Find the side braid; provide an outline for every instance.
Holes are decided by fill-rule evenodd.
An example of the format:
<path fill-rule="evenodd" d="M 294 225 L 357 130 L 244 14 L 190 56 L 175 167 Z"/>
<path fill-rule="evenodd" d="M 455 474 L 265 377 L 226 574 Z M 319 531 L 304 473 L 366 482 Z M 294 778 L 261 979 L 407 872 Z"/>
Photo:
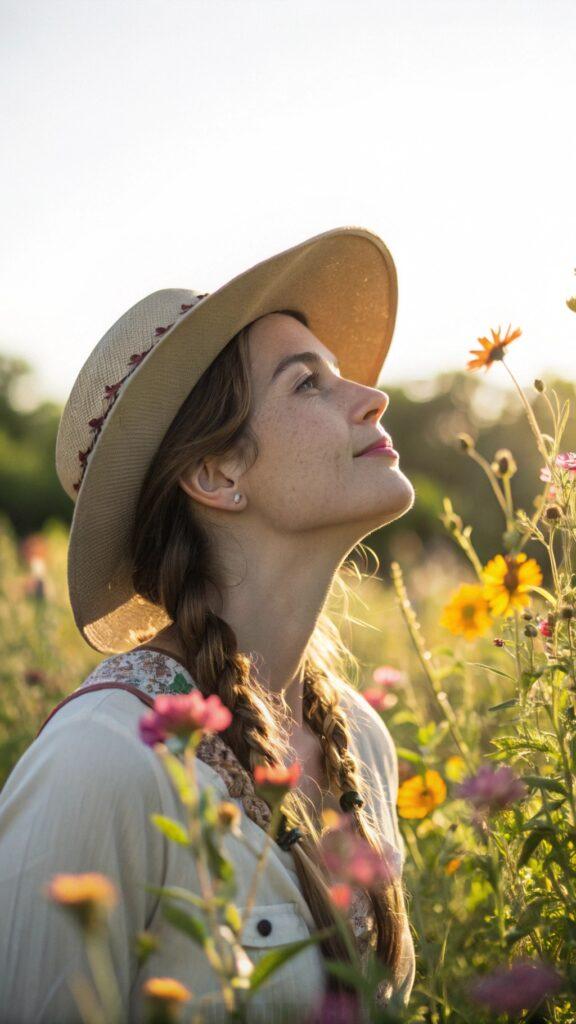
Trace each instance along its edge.
<path fill-rule="evenodd" d="M 320 738 L 328 781 L 336 786 L 341 792 L 351 789 L 362 793 L 364 786 L 357 760 L 350 748 L 350 733 L 345 714 L 340 705 L 338 691 L 322 670 L 309 666 L 306 671 L 306 683 L 303 700 L 304 713 L 311 728 Z M 381 883 L 369 893 L 378 927 L 377 936 L 377 954 L 396 973 L 400 967 L 402 952 L 402 925 L 406 915 L 404 893 L 401 881 L 396 880 L 391 883 Z M 352 813 L 358 832 L 376 852 L 381 852 L 374 821 L 363 807 L 355 807 Z"/>

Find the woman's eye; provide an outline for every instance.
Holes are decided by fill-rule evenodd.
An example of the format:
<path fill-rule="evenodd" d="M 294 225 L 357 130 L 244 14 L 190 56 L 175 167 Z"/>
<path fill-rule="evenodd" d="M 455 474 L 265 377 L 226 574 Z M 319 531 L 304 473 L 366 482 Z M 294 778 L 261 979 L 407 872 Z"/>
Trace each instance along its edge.
<path fill-rule="evenodd" d="M 314 382 L 315 385 L 318 380 L 319 376 L 317 372 L 312 372 L 309 376 L 304 379 L 295 389 L 296 392 L 300 391 L 304 386 L 310 382 Z"/>

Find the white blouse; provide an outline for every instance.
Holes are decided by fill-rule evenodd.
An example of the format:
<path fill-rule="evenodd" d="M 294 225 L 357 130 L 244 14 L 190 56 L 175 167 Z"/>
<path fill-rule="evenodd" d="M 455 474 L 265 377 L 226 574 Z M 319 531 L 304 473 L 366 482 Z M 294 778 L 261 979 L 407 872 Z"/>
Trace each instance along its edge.
<path fill-rule="evenodd" d="M 156 753 L 139 738 L 138 721 L 147 710 L 137 696 L 125 690 L 101 689 L 70 701 L 56 712 L 15 765 L 0 794 L 0 1021 L 6 1024 L 81 1024 L 82 1018 L 67 981 L 75 973 L 91 977 L 80 934 L 67 912 L 40 894 L 43 886 L 56 873 L 102 872 L 116 884 L 121 896 L 109 919 L 110 947 L 127 1022 L 144 1020 L 143 982 L 151 976 L 171 976 L 190 988 L 194 998 L 183 1005 L 182 1022 L 190 1021 L 200 1009 L 207 1024 L 218 1024 L 226 1018 L 219 996 L 212 1002 L 201 997 L 218 992 L 218 981 L 202 950 L 163 918 L 160 896 L 146 891 L 143 885 L 176 886 L 201 892 L 194 862 L 187 848 L 166 839 L 149 820 L 153 813 L 184 820 L 181 802 Z M 341 701 L 349 716 L 352 748 L 359 760 L 369 810 L 380 825 L 382 836 L 397 849 L 404 863 L 405 851 L 397 820 L 398 761 L 393 741 L 385 723 L 357 691 L 345 683 Z M 298 881 L 291 852 L 271 843 L 254 906 L 243 931 L 242 943 L 253 962 L 272 948 L 306 937 L 317 928 Z M 294 1019 L 303 1023 L 322 998 L 326 975 L 320 951 L 314 944 L 292 958 L 252 997 L 249 1024 L 281 1024 Z M 194 685 L 185 668 L 176 660 L 160 652 L 142 649 L 107 657 L 85 679 L 82 686 L 106 681 L 133 685 L 151 695 Z M 242 912 L 265 832 L 246 815 L 240 800 L 235 800 L 241 812 L 241 837 L 226 834 L 222 849 L 234 865 L 237 885 L 235 903 Z M 399 999 L 407 1006 L 415 975 L 415 952 L 409 927 L 404 931 L 403 970 Z M 196 758 L 198 785 L 212 787 L 221 799 L 230 800 L 224 781 L 213 768 Z M 160 944 L 139 970 L 133 938 L 144 929 L 152 932 Z M 270 922 L 261 931 L 257 922 Z"/>

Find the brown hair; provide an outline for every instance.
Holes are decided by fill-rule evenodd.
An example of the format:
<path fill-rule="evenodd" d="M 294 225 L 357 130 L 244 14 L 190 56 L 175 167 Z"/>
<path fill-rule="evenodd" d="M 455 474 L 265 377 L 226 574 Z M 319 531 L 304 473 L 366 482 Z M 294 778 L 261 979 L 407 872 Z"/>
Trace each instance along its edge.
<path fill-rule="evenodd" d="M 213 609 L 212 596 L 220 594 L 220 579 L 209 532 L 178 480 L 185 468 L 204 458 L 216 458 L 235 453 L 256 459 L 259 446 L 249 424 L 253 405 L 247 325 L 231 339 L 203 374 L 178 411 L 158 449 L 141 488 L 132 535 L 133 584 L 137 593 L 163 607 L 174 623 L 188 670 L 204 696 L 214 692 L 233 713 L 232 724 L 221 735 L 243 766 L 251 774 L 256 764 L 287 763 L 290 750 L 283 725 L 282 700 L 251 677 L 251 660 L 239 650 L 234 629 Z M 330 593 L 309 642 L 304 662 L 303 715 L 320 740 L 331 792 L 364 791 L 358 763 L 351 749 L 349 728 L 339 700 L 346 662 L 356 662 L 326 610 L 329 598 L 338 587 L 346 595 L 345 564 L 335 574 Z M 288 827 L 304 823 L 307 834 L 291 847 L 300 884 L 318 929 L 335 924 L 328 882 L 318 848 L 318 837 L 301 793 L 293 791 L 284 802 Z M 389 970 L 393 984 L 399 981 L 403 931 L 407 924 L 402 883 L 398 879 L 391 884 L 382 883 L 370 892 L 377 930 L 376 953 Z M 358 831 L 376 851 L 382 850 L 368 812 L 357 807 L 351 812 Z M 351 962 L 346 943 L 337 931 L 319 946 L 326 958 Z M 348 985 L 329 976 L 329 988 L 350 990 Z M 307 325 L 304 315 L 291 310 L 279 310 Z"/>

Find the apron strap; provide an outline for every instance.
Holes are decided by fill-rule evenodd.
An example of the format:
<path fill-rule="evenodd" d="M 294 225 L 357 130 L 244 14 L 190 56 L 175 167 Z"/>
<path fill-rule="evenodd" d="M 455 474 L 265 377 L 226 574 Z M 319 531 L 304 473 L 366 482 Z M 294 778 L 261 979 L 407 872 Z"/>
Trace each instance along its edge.
<path fill-rule="evenodd" d="M 135 695 L 144 703 L 150 707 L 154 707 L 154 698 L 145 693 L 137 687 L 127 684 L 103 682 L 101 683 L 91 684 L 84 686 L 70 694 L 57 704 L 39 728 L 35 738 L 38 736 L 44 727 L 57 711 L 71 700 L 77 697 L 81 696 L 85 693 L 103 689 L 113 689 L 113 688 L 125 690 Z"/>

